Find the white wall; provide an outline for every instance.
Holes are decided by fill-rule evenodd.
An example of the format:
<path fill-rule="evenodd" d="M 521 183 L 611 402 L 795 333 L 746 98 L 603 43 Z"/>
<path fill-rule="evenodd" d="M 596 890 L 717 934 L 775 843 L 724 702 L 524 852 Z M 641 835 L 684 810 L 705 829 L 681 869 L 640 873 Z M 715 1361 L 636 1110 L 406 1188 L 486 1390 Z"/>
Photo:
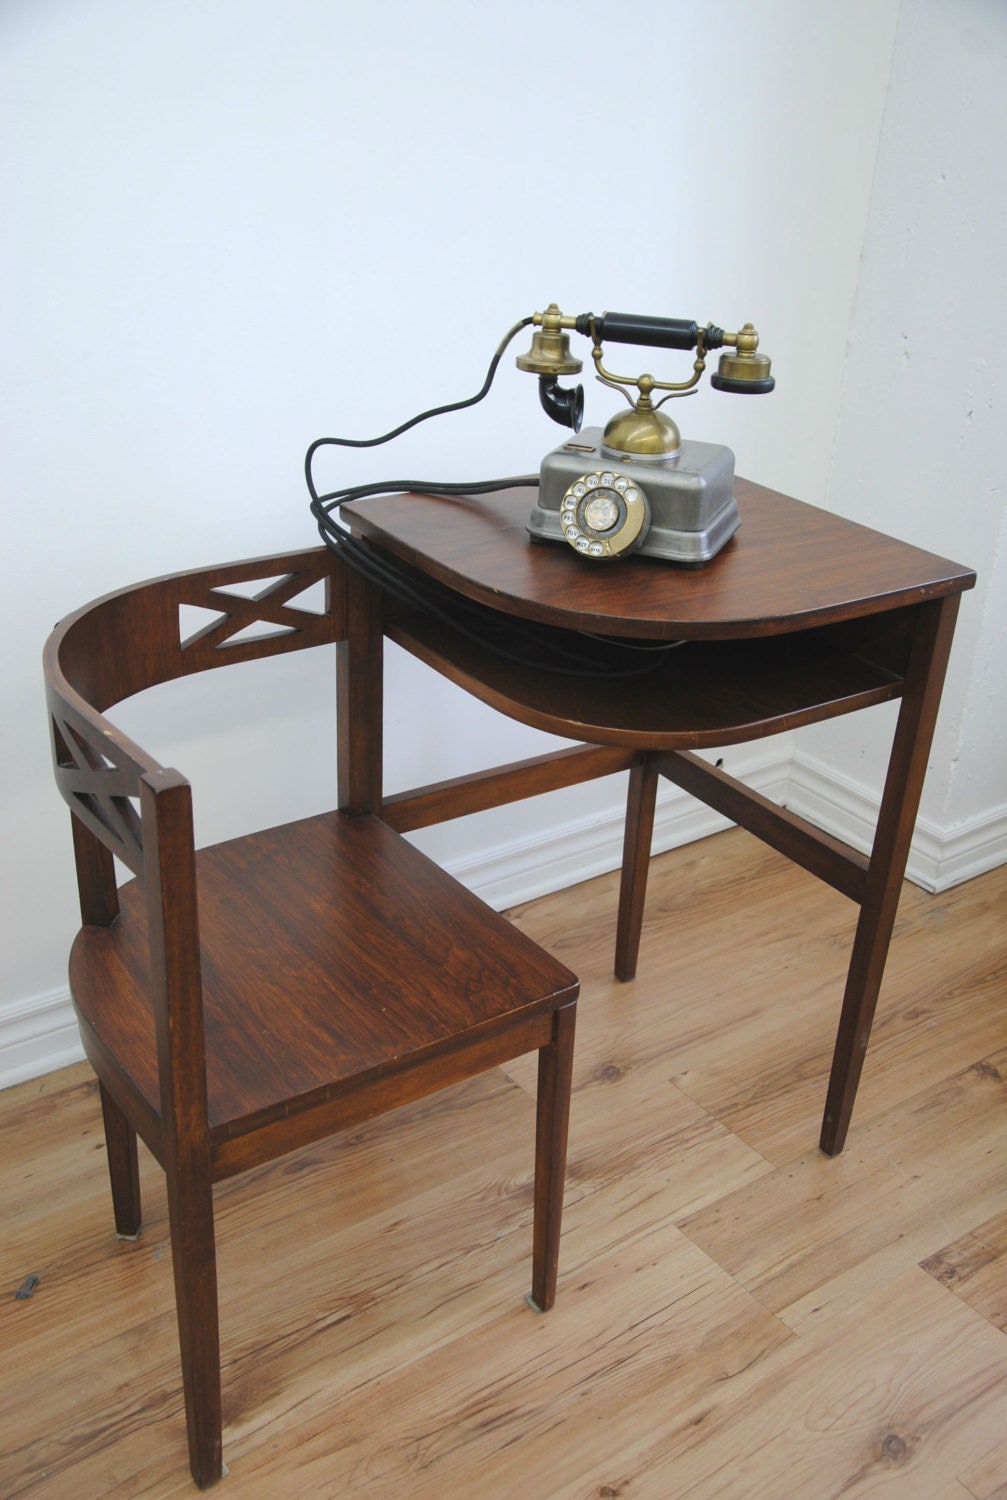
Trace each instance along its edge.
<path fill-rule="evenodd" d="M 367 436 L 431 403 L 470 394 L 503 330 L 552 298 L 571 310 L 609 307 L 758 325 L 780 382 L 772 399 L 740 402 L 706 389 L 676 412 L 688 435 L 730 443 L 742 474 L 852 514 L 855 486 L 842 465 L 853 440 L 836 426 L 844 387 L 871 386 L 846 351 L 866 236 L 878 226 L 871 195 L 890 76 L 919 108 L 910 59 L 892 69 L 898 0 L 641 0 L 632 9 L 611 0 L 343 4 L 336 0 L 8 0 L 0 9 L 1 187 L 10 227 L 3 243 L 5 550 L 4 554 L 2 956 L 0 1079 L 57 1063 L 65 1037 L 65 953 L 76 922 L 66 813 L 51 784 L 38 659 L 45 633 L 63 612 L 102 591 L 159 572 L 314 542 L 299 470 L 305 445 L 322 432 Z M 130 711 L 152 749 L 193 776 L 201 833 L 215 837 L 237 824 L 245 800 L 262 823 L 332 802 L 328 666 L 298 662 L 295 692 L 262 728 L 263 679 L 236 669 L 228 698 L 192 683 L 207 728 L 187 737 L 176 729 L 174 707 Z M 501 900 L 527 892 L 536 863 L 569 880 L 611 849 L 620 790 L 605 783 L 430 832 L 427 846 Z M 507 365 L 484 406 L 413 433 L 392 449 L 329 460 L 322 478 L 473 478 L 532 469 L 558 436 L 539 411 L 533 382 Z M 551 743 L 493 715 L 398 656 L 390 669 L 389 787 L 432 779 Z M 785 779 L 790 741 L 738 751 L 732 768 Z M 889 483 L 875 524 L 931 546 Z M 964 359 L 997 358 L 988 338 L 940 349 L 960 387 Z M 955 126 L 960 149 L 976 144 L 991 102 L 984 96 Z M 904 0 L 932 62 L 934 11 Z M 1002 33 L 995 5 L 970 2 L 975 29 Z M 255 770 L 233 748 L 249 743 L 283 760 Z M 588 421 L 607 417 L 610 398 L 589 386 Z M 985 636 L 974 626 L 974 678 L 981 677 Z M 974 557 L 971 534 L 936 549 Z M 868 236 L 858 316 L 873 252 Z"/>
<path fill-rule="evenodd" d="M 850 338 L 840 420 L 825 506 L 977 569 L 977 588 L 963 599 L 949 677 L 923 796 L 915 872 L 928 886 L 947 885 L 1007 856 L 1007 498 L 1004 413 L 1007 384 L 1001 352 L 1007 344 L 1007 89 L 1007 7 L 999 0 L 903 0 Z M 795 776 L 826 774 L 833 796 L 832 814 L 815 799 L 792 795 L 790 801 L 839 828 L 863 799 L 869 811 L 883 779 L 886 738 L 866 714 L 801 734 Z"/>

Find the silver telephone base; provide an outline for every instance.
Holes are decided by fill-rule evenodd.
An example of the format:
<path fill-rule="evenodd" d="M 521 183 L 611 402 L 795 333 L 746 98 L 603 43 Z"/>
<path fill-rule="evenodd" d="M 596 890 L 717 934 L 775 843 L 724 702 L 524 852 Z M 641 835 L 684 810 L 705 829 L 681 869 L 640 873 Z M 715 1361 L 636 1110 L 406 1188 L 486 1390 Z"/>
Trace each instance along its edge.
<path fill-rule="evenodd" d="M 675 456 L 654 458 L 611 450 L 603 444 L 601 428 L 588 428 L 549 454 L 541 466 L 539 498 L 526 527 L 534 540 L 559 542 L 587 552 L 582 539 L 575 541 L 563 521 L 564 498 L 583 477 L 601 472 L 617 481 L 626 480 L 644 496 L 649 512 L 649 527 L 630 551 L 689 566 L 699 566 L 713 558 L 735 533 L 741 521 L 733 495 L 734 455 L 727 447 L 684 440 Z M 590 561 L 599 554 L 586 552 Z"/>

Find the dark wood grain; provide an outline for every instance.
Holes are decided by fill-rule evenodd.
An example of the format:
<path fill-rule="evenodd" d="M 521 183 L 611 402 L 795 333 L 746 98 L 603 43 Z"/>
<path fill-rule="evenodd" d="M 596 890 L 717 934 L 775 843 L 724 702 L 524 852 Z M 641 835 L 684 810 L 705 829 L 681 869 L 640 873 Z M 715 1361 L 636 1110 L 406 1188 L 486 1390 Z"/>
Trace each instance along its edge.
<path fill-rule="evenodd" d="M 537 729 L 590 742 L 641 749 L 692 749 L 742 743 L 893 699 L 902 691 L 898 675 L 845 648 L 828 628 L 762 641 L 690 641 L 670 651 L 662 664 L 642 674 L 623 678 L 576 677 L 511 662 L 432 617 L 389 600 L 385 627 L 389 638 L 492 707 Z"/>
<path fill-rule="evenodd" d="M 370 814 L 381 802 L 381 596 L 321 548 L 155 580 L 112 595 L 62 622 L 47 644 L 44 662 L 57 787 L 71 807 L 83 924 L 70 956 L 70 981 L 84 1048 L 99 1078 L 116 1228 L 132 1238 L 141 1230 L 137 1134 L 165 1171 L 190 1471 L 201 1488 L 222 1476 L 222 1408 L 213 1183 L 530 1051 L 538 1051 L 542 1087 L 536 1131 L 532 1295 L 543 1309 L 555 1296 L 577 980 L 565 968 Z M 103 712 L 122 697 L 217 666 L 327 644 L 339 652 L 339 795 L 355 812 L 335 811 L 195 852 L 190 783 L 118 732 Z M 189 637 L 180 628 L 180 607 L 188 602 L 216 612 L 209 624 Z M 323 610 L 305 610 L 297 598 L 317 580 L 327 584 Z M 115 889 L 113 855 L 137 877 Z M 263 583 L 249 599 L 230 590 L 253 579 Z M 529 774 L 550 780 L 570 773 L 546 766 Z M 249 624 L 268 628 L 236 640 Z M 341 644 L 353 632 L 353 654 Z"/>
<path fill-rule="evenodd" d="M 409 831 L 622 771 L 636 764 L 639 757 L 635 752 L 616 749 L 580 746 L 551 753 L 385 797 L 382 806 L 382 820 L 401 833 Z"/>
<path fill-rule="evenodd" d="M 337 646 L 338 741 L 337 754 L 338 799 L 340 808 L 354 812 L 377 812 L 381 808 L 383 751 L 383 600 L 379 590 L 357 573 L 348 572 L 344 580 L 345 612 L 348 639 Z M 352 651 L 348 642 L 352 633 Z"/>
<path fill-rule="evenodd" d="M 119 913 L 118 894 L 113 851 L 76 816 L 72 816 L 71 822 L 81 919 L 85 923 L 107 926 L 115 920 Z"/>
<path fill-rule="evenodd" d="M 622 861 L 614 973 L 620 981 L 627 982 L 635 977 L 642 926 L 654 820 L 657 783 L 657 772 L 654 757 L 648 756 L 632 770 L 629 781 Z"/>
<path fill-rule="evenodd" d="M 821 1150 L 830 1157 L 843 1150 L 873 1022 L 930 751 L 960 600 L 957 595 L 923 605 L 917 613 L 914 639 L 885 784 L 843 1001 L 820 1139 Z"/>
<path fill-rule="evenodd" d="M 471 1036 L 497 1031 L 514 1013 L 548 1011 L 575 981 L 568 971 L 376 818 L 333 812 L 212 846 L 197 855 L 199 924 L 209 1120 L 215 1144 L 320 1105 L 369 1077 L 388 1074 L 449 1045 L 461 1029 Z M 71 980 L 83 1023 L 101 1036 L 115 1035 L 119 1054 L 155 1108 L 159 1101 L 147 923 L 143 888 L 133 881 L 121 889 L 122 917 L 112 929 L 83 928 L 71 953 Z"/>
<path fill-rule="evenodd" d="M 49 649 L 62 677 L 91 709 L 99 711 L 155 684 L 234 662 L 254 660 L 344 638 L 345 626 L 342 585 L 337 582 L 327 597 L 324 612 L 297 607 L 296 595 L 316 583 L 337 580 L 342 566 L 325 547 L 252 559 L 161 577 L 111 593 L 66 617 L 51 637 Z M 222 621 L 185 638 L 180 628 L 179 606 L 195 606 L 222 615 Z M 252 639 L 233 640 L 246 626 L 261 621 L 277 624 L 277 632 Z M 248 599 L 227 590 L 260 579 L 264 580 L 261 599 Z"/>
<path fill-rule="evenodd" d="M 114 592 L 63 618 L 45 644 L 43 662 L 56 783 L 80 827 L 74 834 L 81 895 L 86 907 L 85 921 L 110 920 L 115 901 L 110 854 L 139 875 L 143 866 L 142 834 L 136 810 L 142 776 L 160 769 L 157 760 L 101 715 L 107 707 L 153 686 L 198 672 L 339 641 L 346 635 L 343 566 L 324 546 L 305 551 L 252 559 L 155 579 Z M 217 622 L 188 638 L 182 633 L 179 610 L 189 604 L 214 611 Z M 321 613 L 298 606 L 297 595 L 316 583 L 325 584 L 325 604 Z M 275 632 L 236 641 L 231 637 L 262 618 L 281 627 Z M 255 580 L 264 580 L 260 598 L 247 599 L 227 591 Z M 80 834 L 85 829 L 106 851 L 103 855 Z"/>
<path fill-rule="evenodd" d="M 152 1009 L 160 1123 L 159 1156 L 166 1175 L 174 1287 L 191 1473 L 200 1488 L 212 1484 L 222 1472 L 222 1405 L 211 1156 L 207 1117 L 206 1050 L 201 988 L 201 964 L 190 785 L 176 770 L 163 770 L 145 775 L 140 788 L 145 841 L 145 879 L 139 893 L 144 907 L 148 964 L 147 1002 Z M 111 1017 L 114 983 L 109 975 L 102 985 L 98 1006 L 109 1007 L 100 1015 L 104 1037 L 126 1075 L 135 1078 L 135 1069 Z M 112 944 L 128 927 L 120 908 L 120 918 L 113 928 L 83 929 Z M 71 960 L 71 992 L 81 1018 L 88 1012 L 86 984 L 75 984 Z"/>
<path fill-rule="evenodd" d="M 477 639 L 454 614 L 433 615 L 388 595 L 385 630 L 398 644 L 494 708 L 539 729 L 597 744 L 632 747 L 683 786 L 861 904 L 820 1143 L 827 1155 L 842 1149 L 873 1016 L 929 751 L 959 597 L 976 582 L 972 570 L 739 478 L 735 486 L 742 527 L 712 563 L 691 570 L 636 556 L 614 565 L 594 565 L 562 545 L 531 544 L 525 530 L 534 492 L 512 491 L 474 500 L 387 495 L 345 507 L 351 527 L 365 542 L 446 591 L 488 610 L 494 623 L 510 617 L 581 636 L 582 649 L 597 635 L 677 643 L 657 668 L 633 677 L 574 676 L 556 669 L 547 643 L 536 637 L 537 658 L 509 659 L 492 648 L 486 631 Z M 904 696 L 870 862 L 686 753 L 693 749 L 736 744 Z M 652 827 L 656 778 L 642 761 L 630 778 L 615 970 L 624 979 L 634 974 L 646 883 L 645 849 Z M 482 779 L 481 795 L 494 786 L 501 801 L 519 792 L 518 781 L 504 772 Z M 468 792 L 463 777 L 453 785 L 460 806 Z"/>
<path fill-rule="evenodd" d="M 552 1045 L 539 1051 L 537 1091 L 535 1205 L 535 1271 L 530 1301 L 537 1311 L 546 1312 L 555 1303 L 559 1245 L 567 1151 L 569 1112 L 565 1103 L 570 1094 L 573 1064 L 575 1010 L 573 1004 L 554 1010 L 552 1018 Z"/>
<path fill-rule="evenodd" d="M 141 1204 L 136 1133 L 104 1085 L 100 1083 L 99 1088 L 101 1101 L 116 1230 L 119 1237 L 133 1239 L 138 1235 L 141 1225 Z"/>
<path fill-rule="evenodd" d="M 892 538 L 739 478 L 734 484 L 742 528 L 712 563 L 696 570 L 637 556 L 612 565 L 588 563 L 564 545 L 530 544 L 525 529 L 536 492 L 523 490 L 464 500 L 401 496 L 378 497 L 345 506 L 343 512 L 355 532 L 462 594 L 501 611 L 563 627 L 653 638 L 725 639 L 772 635 L 837 620 L 857 618 L 973 587 L 974 572 Z"/>
<path fill-rule="evenodd" d="M 687 752 L 676 752 L 656 756 L 656 766 L 661 774 L 727 817 L 855 901 L 864 900 L 869 862 L 865 856 L 815 827 L 807 821 L 748 788 L 716 767 Z"/>

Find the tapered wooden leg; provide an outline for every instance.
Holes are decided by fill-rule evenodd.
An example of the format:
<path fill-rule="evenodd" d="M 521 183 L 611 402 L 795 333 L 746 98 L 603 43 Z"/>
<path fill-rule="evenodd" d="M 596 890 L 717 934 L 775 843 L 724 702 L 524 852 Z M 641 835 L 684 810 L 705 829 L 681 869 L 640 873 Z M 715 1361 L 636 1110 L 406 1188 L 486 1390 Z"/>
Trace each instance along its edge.
<path fill-rule="evenodd" d="M 635 978 L 645 901 L 655 809 L 658 774 L 652 759 L 648 757 L 630 771 L 616 940 L 615 975 L 621 982 Z"/>
<path fill-rule="evenodd" d="M 141 814 L 145 833 L 145 863 L 151 981 L 160 1079 L 163 1166 L 166 1177 L 173 1269 L 191 1473 L 202 1489 L 222 1477 L 222 1452 L 219 1338 L 212 1184 L 198 922 L 190 785 L 176 771 L 164 768 L 143 776 L 140 783 Z"/>
<path fill-rule="evenodd" d="M 123 1239 L 136 1239 L 141 1226 L 141 1207 L 136 1134 L 114 1100 L 103 1085 L 99 1084 L 116 1232 Z"/>
<path fill-rule="evenodd" d="M 212 1193 L 209 1176 L 201 1172 L 168 1173 L 168 1195 L 172 1256 L 191 1474 L 199 1488 L 208 1488 L 222 1475 L 222 1422 L 218 1309 Z"/>
<path fill-rule="evenodd" d="M 348 568 L 345 585 L 347 639 L 337 645 L 337 755 L 339 808 L 354 813 L 380 813 L 382 801 L 383 665 L 382 599 L 379 588 Z"/>
<path fill-rule="evenodd" d="M 534 1205 L 533 1270 L 531 1304 L 538 1312 L 546 1312 L 555 1302 L 561 1224 L 564 1192 L 576 1009 L 573 1002 L 555 1011 L 553 1037 L 549 1045 L 540 1049 L 538 1073 Z"/>
<path fill-rule="evenodd" d="M 867 886 L 856 931 L 840 1019 L 820 1139 L 820 1150 L 832 1157 L 843 1149 L 859 1082 L 888 951 L 927 764 L 959 602 L 956 596 L 920 607 L 867 877 Z"/>

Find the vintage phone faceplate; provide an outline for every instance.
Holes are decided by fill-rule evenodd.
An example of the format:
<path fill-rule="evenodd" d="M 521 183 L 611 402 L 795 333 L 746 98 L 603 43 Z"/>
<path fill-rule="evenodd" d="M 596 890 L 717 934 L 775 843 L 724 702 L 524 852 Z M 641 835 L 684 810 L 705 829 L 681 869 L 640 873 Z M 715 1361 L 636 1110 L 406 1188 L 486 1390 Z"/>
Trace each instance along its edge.
<path fill-rule="evenodd" d="M 593 562 L 635 552 L 684 565 L 700 566 L 716 555 L 739 527 L 740 519 L 733 495 L 734 455 L 727 447 L 683 439 L 675 454 L 660 456 L 622 453 L 605 446 L 601 428 L 588 428 L 549 454 L 541 465 L 539 498 L 526 527 L 534 540 L 563 542 Z M 591 497 L 601 492 L 606 502 L 591 508 Z"/>

